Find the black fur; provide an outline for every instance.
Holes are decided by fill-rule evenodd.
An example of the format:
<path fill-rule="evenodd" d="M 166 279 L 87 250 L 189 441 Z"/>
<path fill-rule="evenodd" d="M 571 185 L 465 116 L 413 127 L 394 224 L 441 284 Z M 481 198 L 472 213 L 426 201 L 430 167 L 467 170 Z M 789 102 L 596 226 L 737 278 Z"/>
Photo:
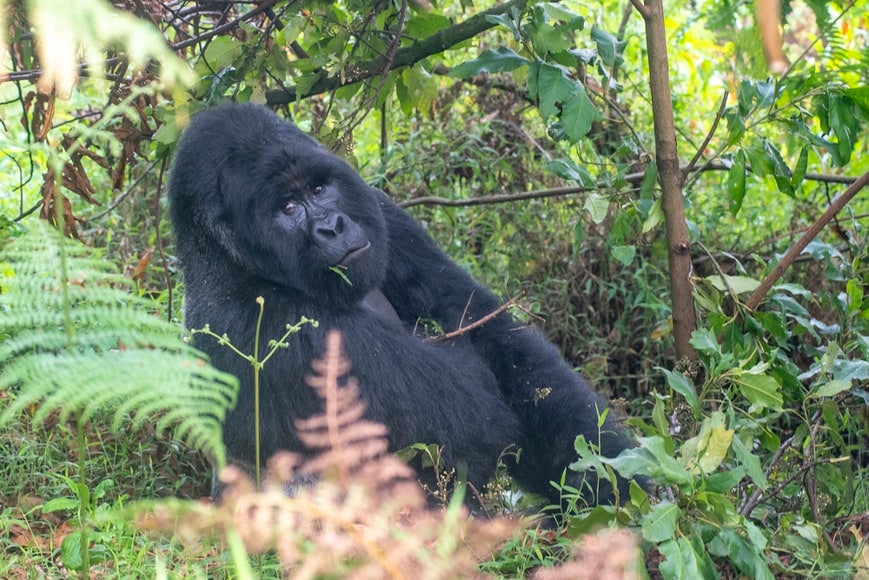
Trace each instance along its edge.
<path fill-rule="evenodd" d="M 252 353 L 258 295 L 266 299 L 261 345 L 284 334 L 285 326 L 305 316 L 319 321 L 319 328 L 306 326 L 264 366 L 261 376 L 261 435 L 263 459 L 280 449 L 304 451 L 294 431 L 294 421 L 321 411 L 321 402 L 304 380 L 313 359 L 320 356 L 327 330 L 341 329 L 346 350 L 368 406 L 367 417 L 388 425 L 392 450 L 418 443 L 442 444 L 447 465 L 458 466 L 478 489 L 489 479 L 502 452 L 514 444 L 522 449 L 520 461 L 510 471 L 529 489 L 555 497 L 551 485 L 575 457 L 572 440 L 580 433 L 612 457 L 631 443 L 610 418 L 598 430 L 598 416 L 606 407 L 542 336 L 505 313 L 454 340 L 435 344 L 412 334 L 419 318 L 435 321 L 448 332 L 497 310 L 499 300 L 441 252 L 418 224 L 380 192 L 369 187 L 352 168 L 295 127 L 264 108 L 250 105 L 217 107 L 196 115 L 177 146 L 170 183 L 171 213 L 186 287 L 185 324 L 189 328 L 209 327 L 220 336 L 225 333 L 240 350 Z M 249 466 L 254 460 L 252 368 L 249 363 L 200 333 L 195 344 L 209 355 L 214 365 L 241 378 L 238 404 L 225 421 L 224 434 L 231 459 Z M 594 501 L 610 501 L 612 489 L 602 483 L 599 497 L 587 496 Z M 571 472 L 569 481 L 577 485 L 582 476 Z M 329 269 L 338 265 L 348 280 Z"/>

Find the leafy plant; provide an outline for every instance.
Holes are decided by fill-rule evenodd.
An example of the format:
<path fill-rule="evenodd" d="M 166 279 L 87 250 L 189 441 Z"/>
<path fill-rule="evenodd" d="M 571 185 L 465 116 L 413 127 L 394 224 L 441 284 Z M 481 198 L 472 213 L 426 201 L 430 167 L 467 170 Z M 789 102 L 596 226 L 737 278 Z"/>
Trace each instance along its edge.
<path fill-rule="evenodd" d="M 148 313 L 147 303 L 129 292 L 130 281 L 112 272 L 111 264 L 91 257 L 86 248 L 62 236 L 45 224 L 36 223 L 31 230 L 3 247 L 0 304 L 0 324 L 7 336 L 0 346 L 0 388 L 15 394 L 0 415 L 0 428 L 22 414 L 32 414 L 32 422 L 41 423 L 56 412 L 61 423 L 76 422 L 79 453 L 79 479 L 72 487 L 77 498 L 81 534 L 78 541 L 69 536 L 64 542 L 65 560 L 85 572 L 90 564 L 87 521 L 102 486 L 91 492 L 85 480 L 84 466 L 87 449 L 84 427 L 90 421 L 110 417 L 110 428 L 116 432 L 154 420 L 158 430 L 174 427 L 178 436 L 205 451 L 218 466 L 226 463 L 221 433 L 222 418 L 235 399 L 237 380 L 210 367 L 204 359 L 182 341 L 176 327 Z M 77 541 L 78 558 L 69 546 Z"/>
<path fill-rule="evenodd" d="M 157 418 L 157 429 L 175 427 L 177 435 L 207 453 L 219 466 L 225 463 L 220 426 L 226 410 L 235 402 L 236 379 L 211 368 L 195 350 L 183 342 L 176 326 L 150 315 L 147 302 L 129 293 L 130 281 L 114 273 L 111 264 L 91 256 L 87 249 L 40 223 L 34 223 L 30 231 L 3 248 L 0 305 L 0 324 L 9 336 L 0 346 L 0 388 L 10 388 L 17 394 L 0 417 L 0 425 L 33 408 L 32 420 L 38 423 L 57 411 L 62 423 L 74 417 L 81 425 L 101 415 L 111 416 L 111 427 L 116 431 L 129 421 L 134 425 Z"/>

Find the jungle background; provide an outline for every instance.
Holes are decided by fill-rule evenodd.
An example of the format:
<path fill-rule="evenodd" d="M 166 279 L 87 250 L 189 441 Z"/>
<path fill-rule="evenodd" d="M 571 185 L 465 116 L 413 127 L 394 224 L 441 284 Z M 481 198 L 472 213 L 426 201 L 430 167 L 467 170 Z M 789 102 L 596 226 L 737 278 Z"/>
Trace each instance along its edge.
<path fill-rule="evenodd" d="M 865 577 L 869 572 L 869 497 L 866 480 L 869 407 L 869 267 L 866 124 L 869 119 L 869 12 L 866 3 L 812 0 L 775 3 L 734 0 L 553 2 L 212 0 L 5 0 L 0 6 L 0 226 L 3 232 L 0 281 L 0 574 L 4 577 L 436 577 Z M 454 259 L 508 300 L 517 316 L 540 327 L 625 420 L 639 444 L 615 460 L 600 460 L 579 440 L 577 468 L 651 477 L 653 490 L 636 487 L 615 506 L 572 506 L 552 528 L 502 515 L 539 508 L 500 478 L 488 492 L 492 513 L 468 519 L 458 500 L 433 510 L 404 486 L 395 504 L 395 482 L 344 456 L 322 470 L 323 483 L 293 499 L 280 494 L 280 462 L 271 486 L 260 492 L 230 469 L 230 499 L 219 507 L 208 503 L 212 464 L 223 465 L 219 418 L 234 398 L 234 381 L 207 367 L 180 336 L 183 288 L 166 213 L 165 184 L 174 144 L 195 112 L 228 100 L 268 104 L 351 162 L 365 178 L 408 209 Z M 345 374 L 338 346 L 324 365 Z M 323 394 L 338 417 L 345 403 Z M 382 475 L 393 458 L 377 458 Z"/>

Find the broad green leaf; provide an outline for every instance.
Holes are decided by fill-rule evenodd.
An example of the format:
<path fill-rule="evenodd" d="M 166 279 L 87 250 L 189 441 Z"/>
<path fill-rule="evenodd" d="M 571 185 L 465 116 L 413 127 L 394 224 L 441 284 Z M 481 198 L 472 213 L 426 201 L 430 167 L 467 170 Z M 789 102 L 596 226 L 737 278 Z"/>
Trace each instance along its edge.
<path fill-rule="evenodd" d="M 666 415 L 663 396 L 653 392 L 655 395 L 655 403 L 651 414 L 653 422 L 659 434 L 667 434 L 669 430 L 669 424 Z"/>
<path fill-rule="evenodd" d="M 833 370 L 833 378 L 837 380 L 869 380 L 869 361 L 863 360 L 841 360 L 834 361 Z"/>
<path fill-rule="evenodd" d="M 831 397 L 837 394 L 851 389 L 852 385 L 851 380 L 832 380 L 827 382 L 812 390 L 811 395 L 822 397 Z"/>
<path fill-rule="evenodd" d="M 177 141 L 180 136 L 182 129 L 175 124 L 175 117 L 171 117 L 171 120 L 161 125 L 153 135 L 153 140 L 164 145 L 172 145 L 177 142 Z"/>
<path fill-rule="evenodd" d="M 451 20 L 445 16 L 436 12 L 420 11 L 416 11 L 406 22 L 404 33 L 414 39 L 419 39 L 427 37 L 443 29 L 448 28 L 452 25 Z"/>
<path fill-rule="evenodd" d="M 42 506 L 41 511 L 44 513 L 49 513 L 62 510 L 76 510 L 80 505 L 80 501 L 72 498 L 61 497 L 59 498 L 55 498 L 48 501 Z"/>
<path fill-rule="evenodd" d="M 643 234 L 647 233 L 656 227 L 660 223 L 662 223 L 664 219 L 664 215 L 660 197 L 654 201 L 647 217 L 643 224 L 642 231 Z"/>
<path fill-rule="evenodd" d="M 613 510 L 611 506 L 596 506 L 591 511 L 583 513 L 582 517 L 570 517 L 567 524 L 567 533 L 571 537 L 577 537 L 593 533 L 607 527 L 619 522 L 618 513 Z"/>
<path fill-rule="evenodd" d="M 82 549 L 82 531 L 75 531 L 64 538 L 61 545 L 61 552 L 60 556 L 62 564 L 69 570 L 79 570 L 83 568 Z"/>
<path fill-rule="evenodd" d="M 850 278 L 846 284 L 846 294 L 848 298 L 848 311 L 854 313 L 861 312 L 863 308 L 864 294 L 863 284 L 855 278 Z"/>
<path fill-rule="evenodd" d="M 690 344 L 699 351 L 703 352 L 716 353 L 721 354 L 720 347 L 714 332 L 710 329 L 706 328 L 699 328 L 701 329 L 694 330 L 691 335 Z"/>
<path fill-rule="evenodd" d="M 546 170 L 562 178 L 575 182 L 583 187 L 592 188 L 596 186 L 596 182 L 587 169 L 578 165 L 570 159 L 562 158 L 549 162 L 546 167 Z"/>
<path fill-rule="evenodd" d="M 711 493 L 720 494 L 726 494 L 736 486 L 742 479 L 748 470 L 741 466 L 739 467 L 729 467 L 726 471 L 722 471 L 709 475 L 705 480 L 705 490 Z"/>
<path fill-rule="evenodd" d="M 756 485 L 762 489 L 766 488 L 768 484 L 767 479 L 760 462 L 759 458 L 746 448 L 739 436 L 733 438 L 731 445 L 735 456 L 738 461 L 746 470 L 748 475 Z"/>
<path fill-rule="evenodd" d="M 502 14 L 486 15 L 486 21 L 495 25 L 499 25 L 512 32 L 514 39 L 515 40 L 519 41 L 522 36 L 517 27 L 520 16 L 516 8 L 513 8 L 511 14 Z"/>
<path fill-rule="evenodd" d="M 716 411 L 702 422 L 700 434 L 687 440 L 681 447 L 679 464 L 695 473 L 700 472 L 707 474 L 714 472 L 721 464 L 725 458 L 730 447 L 734 431 L 725 428 L 725 417 L 722 412 Z"/>
<path fill-rule="evenodd" d="M 511 71 L 529 63 L 528 59 L 524 58 L 508 48 L 501 47 L 495 50 L 487 50 L 480 54 L 478 58 L 468 61 L 456 66 L 450 71 L 449 76 L 462 79 L 469 78 L 481 73 L 496 73 L 506 71 Z"/>
<path fill-rule="evenodd" d="M 526 37 L 530 39 L 535 52 L 542 56 L 555 55 L 559 53 L 565 53 L 576 45 L 572 35 L 573 29 L 583 28 L 584 20 L 574 15 L 569 17 L 569 24 L 552 24 L 558 20 L 563 20 L 566 15 L 563 10 L 553 10 L 553 4 L 534 5 L 530 10 L 530 20 L 525 28 Z"/>
<path fill-rule="evenodd" d="M 622 54 L 628 41 L 620 41 L 613 35 L 593 24 L 591 32 L 592 39 L 596 43 L 598 55 L 604 64 L 611 68 L 616 64 L 620 64 L 623 61 Z"/>
<path fill-rule="evenodd" d="M 839 156 L 844 165 L 848 163 L 856 141 L 859 130 L 858 122 L 850 105 L 850 100 L 846 97 L 836 94 L 830 94 L 830 113 L 829 122 L 830 126 L 838 140 L 838 148 Z"/>
<path fill-rule="evenodd" d="M 732 377 L 733 382 L 738 385 L 740 391 L 752 404 L 762 408 L 767 407 L 776 410 L 782 410 L 783 401 L 779 383 L 771 376 L 763 374 L 757 374 L 746 372 L 734 374 Z"/>
<path fill-rule="evenodd" d="M 659 566 L 659 570 L 662 576 L 667 580 L 696 579 L 715 579 L 720 577 L 704 547 L 701 538 L 693 537 L 693 542 L 685 537 L 680 537 L 675 540 L 669 540 L 659 545 L 658 549 L 664 559 Z"/>
<path fill-rule="evenodd" d="M 746 189 L 746 158 L 744 150 L 739 149 L 734 157 L 733 163 L 728 173 L 727 188 L 730 201 L 729 206 L 730 213 L 735 216 L 739 211 L 742 205 Z"/>
<path fill-rule="evenodd" d="M 584 22 L 584 18 L 573 12 L 560 3 L 556 2 L 545 2 L 538 5 L 542 7 L 545 14 L 554 19 L 567 23 L 576 23 L 576 21 Z"/>
<path fill-rule="evenodd" d="M 715 288 L 722 292 L 726 291 L 728 287 L 737 294 L 752 292 L 759 287 L 760 282 L 752 278 L 744 276 L 724 276 L 723 281 L 721 275 L 713 275 L 706 278 Z"/>
<path fill-rule="evenodd" d="M 754 578 L 758 580 L 775 580 L 762 553 L 763 547 L 755 544 L 742 536 L 735 530 L 730 528 L 722 528 L 719 532 L 718 537 L 714 538 L 708 545 L 714 554 L 728 557 L 738 570 L 750 578 Z"/>
<path fill-rule="evenodd" d="M 573 251 L 574 256 L 577 256 L 582 248 L 582 244 L 586 237 L 585 224 L 584 220 L 580 219 L 576 223 L 573 228 L 574 232 Z"/>
<path fill-rule="evenodd" d="M 599 112 L 587 95 L 583 86 L 577 83 L 573 94 L 564 101 L 562 105 L 561 119 L 565 136 L 572 143 L 576 143 L 589 132 L 594 121 L 598 120 L 601 116 Z"/>
<path fill-rule="evenodd" d="M 756 93 L 758 100 L 758 107 L 763 108 L 767 108 L 771 106 L 775 99 L 775 81 L 755 81 Z"/>
<path fill-rule="evenodd" d="M 791 179 L 792 186 L 795 192 L 800 187 L 807 171 L 808 155 L 808 147 L 802 147 L 794 172 Z"/>
<path fill-rule="evenodd" d="M 654 200 L 653 189 L 657 182 L 658 172 L 657 163 L 649 163 L 646 167 L 640 189 L 639 200 Z M 647 218 L 651 212 L 648 209 L 646 212 L 642 212 L 644 218 Z"/>
<path fill-rule="evenodd" d="M 667 379 L 668 385 L 675 391 L 683 396 L 687 402 L 695 411 L 699 409 L 699 404 L 694 384 L 680 372 L 667 370 L 661 367 L 655 367 L 664 373 Z"/>
<path fill-rule="evenodd" d="M 607 215 L 609 207 L 609 198 L 593 193 L 588 195 L 582 208 L 589 212 L 589 214 L 592 220 L 595 224 L 601 224 Z"/>
<path fill-rule="evenodd" d="M 640 473 L 648 475 L 656 480 L 670 482 L 683 487 L 693 487 L 695 477 L 682 467 L 673 456 L 672 451 L 667 449 L 665 439 L 658 436 L 646 438 L 638 438 L 639 446 L 625 450 L 615 458 L 597 457 L 600 462 L 610 465 L 625 478 L 630 478 Z M 571 469 L 584 470 L 591 466 L 584 460 L 570 465 Z"/>
<path fill-rule="evenodd" d="M 678 520 L 681 515 L 681 509 L 674 503 L 664 501 L 652 507 L 650 513 L 644 516 L 641 521 L 641 530 L 644 539 L 650 542 L 656 543 L 673 538 L 676 533 L 676 525 Z"/>
<path fill-rule="evenodd" d="M 856 105 L 858 105 L 869 117 L 869 86 L 862 86 L 846 89 L 842 93 L 852 99 Z"/>
<path fill-rule="evenodd" d="M 642 488 L 636 480 L 630 480 L 629 491 L 630 503 L 638 509 L 639 513 L 647 513 L 651 508 L 649 494 L 646 490 Z"/>
<path fill-rule="evenodd" d="M 778 188 L 781 192 L 792 196 L 794 192 L 792 181 L 792 172 L 782 157 L 778 149 L 771 141 L 764 139 L 763 144 L 764 152 L 772 168 L 772 174 L 776 182 Z"/>
<path fill-rule="evenodd" d="M 632 262 L 636 254 L 636 247 L 632 245 L 623 245 L 621 246 L 614 246 L 611 248 L 611 252 L 614 258 L 616 258 L 619 262 L 625 266 L 629 266 Z"/>
<path fill-rule="evenodd" d="M 242 43 L 229 36 L 218 36 L 211 41 L 205 50 L 203 58 L 208 70 L 212 70 L 217 71 L 233 65 L 237 62 L 241 55 L 244 47 Z"/>
<path fill-rule="evenodd" d="M 575 83 L 566 77 L 562 69 L 535 60 L 529 66 L 528 88 L 530 97 L 538 102 L 541 115 L 545 118 L 558 115 L 559 110 L 556 104 L 565 101 L 570 98 L 575 91 Z"/>
<path fill-rule="evenodd" d="M 744 117 L 737 108 L 730 108 L 725 112 L 724 117 L 727 124 L 728 135 L 727 140 L 727 145 L 734 145 L 740 141 L 746 130 Z"/>

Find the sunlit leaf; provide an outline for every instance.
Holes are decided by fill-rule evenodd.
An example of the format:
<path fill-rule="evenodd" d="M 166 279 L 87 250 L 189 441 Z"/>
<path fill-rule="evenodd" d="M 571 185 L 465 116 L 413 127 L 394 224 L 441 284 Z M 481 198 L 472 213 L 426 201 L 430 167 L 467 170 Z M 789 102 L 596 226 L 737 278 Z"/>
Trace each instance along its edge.
<path fill-rule="evenodd" d="M 739 387 L 740 391 L 752 404 L 762 408 L 766 407 L 781 411 L 783 402 L 780 385 L 773 376 L 744 372 L 733 375 L 732 380 Z"/>
<path fill-rule="evenodd" d="M 588 194 L 583 207 L 589 214 L 594 223 L 599 224 L 606 218 L 609 208 L 610 203 L 608 198 L 598 194 Z"/>
<path fill-rule="evenodd" d="M 657 543 L 674 537 L 676 530 L 676 525 L 681 513 L 680 508 L 674 503 L 664 501 L 653 506 L 650 513 L 643 517 L 641 525 L 641 531 L 644 539 L 651 542 Z"/>

